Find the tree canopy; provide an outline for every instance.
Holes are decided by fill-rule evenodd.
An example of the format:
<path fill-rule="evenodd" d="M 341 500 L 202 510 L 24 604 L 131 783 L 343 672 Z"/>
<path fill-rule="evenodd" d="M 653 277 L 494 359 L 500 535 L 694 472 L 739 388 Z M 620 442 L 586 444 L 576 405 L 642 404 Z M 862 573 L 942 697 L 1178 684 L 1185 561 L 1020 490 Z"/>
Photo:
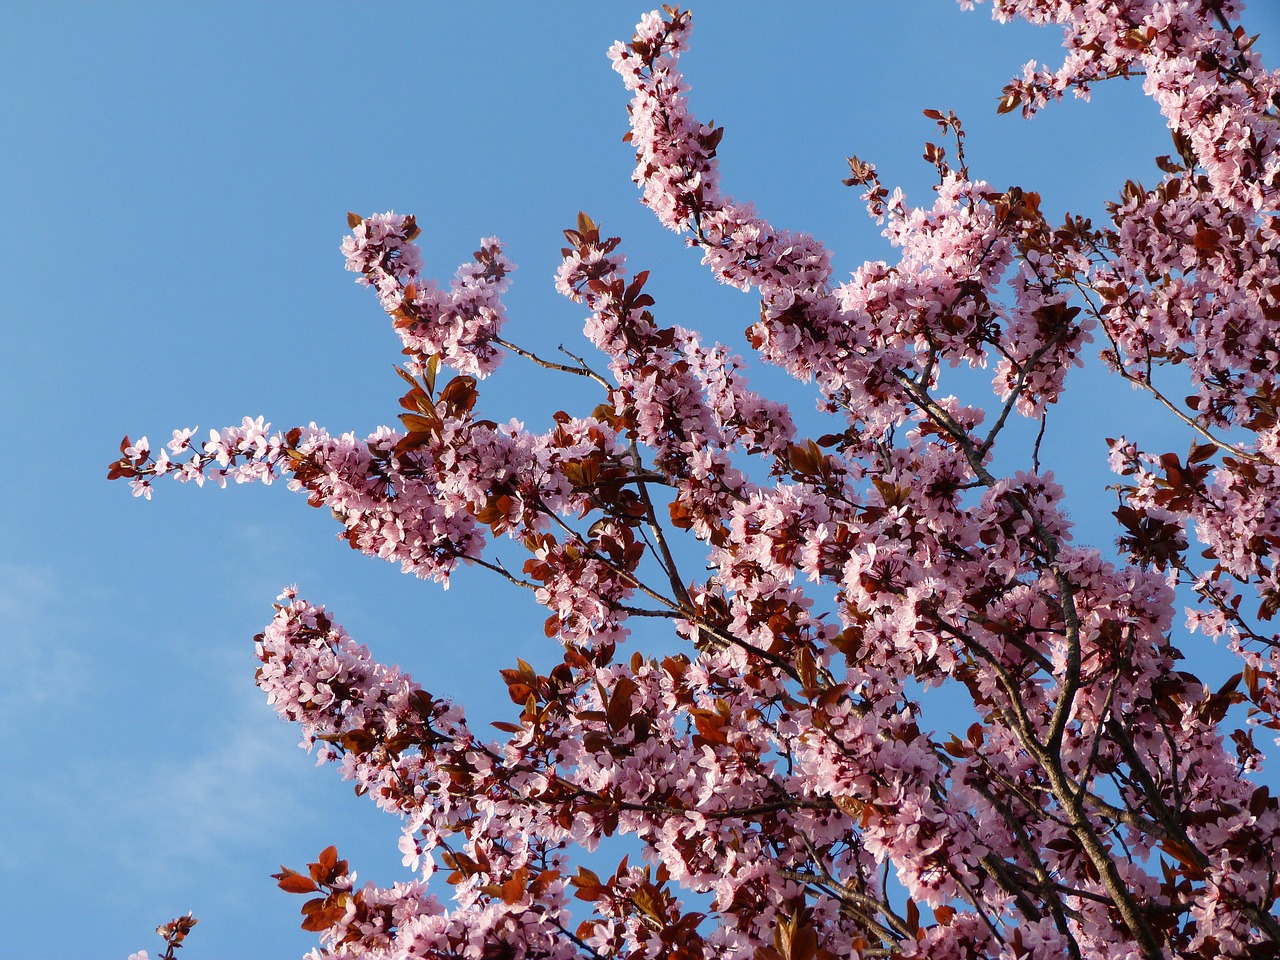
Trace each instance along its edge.
<path fill-rule="evenodd" d="M 750 390 L 736 350 L 664 321 L 642 270 L 627 269 L 623 242 L 583 213 L 568 230 L 556 289 L 583 309 L 592 353 L 540 356 L 509 339 L 502 299 L 512 267 L 499 240 L 488 237 L 446 286 L 428 278 L 412 214 L 350 214 L 345 263 L 376 296 L 404 345 L 401 427 L 356 437 L 310 425 L 276 432 L 259 417 L 200 439 L 183 429 L 161 448 L 127 438 L 109 472 L 149 498 L 156 480 L 284 483 L 334 514 L 350 547 L 437 582 L 472 566 L 533 595 L 563 658 L 544 675 L 523 660 L 501 672 L 515 710 L 496 741 L 469 726 L 462 708 L 377 660 L 323 607 L 286 590 L 257 644 L 259 687 L 305 742 L 404 826 L 399 846 L 416 877 L 389 887 L 359 886 L 334 847 L 277 877 L 331 957 L 603 958 L 1056 957 L 1280 956 L 1280 804 L 1257 779 L 1256 727 L 1280 730 L 1280 636 L 1269 626 L 1280 605 L 1280 240 L 1276 234 L 1280 76 L 1264 70 L 1230 0 L 996 0 L 994 15 L 1062 26 L 1068 54 L 1057 69 L 1031 66 L 1004 89 L 998 109 L 1028 115 L 1110 78 L 1136 77 L 1167 119 L 1174 145 L 1154 186 L 1129 181 L 1103 221 L 1046 218 L 1034 189 L 992 186 L 968 168 L 960 119 L 929 109 L 939 134 L 924 154 L 938 175 L 932 204 L 914 208 L 864 159 L 849 157 L 849 179 L 898 251 L 897 262 L 867 262 L 839 283 L 821 241 L 776 227 L 722 189 L 716 159 L 724 131 L 692 115 L 678 61 L 689 45 L 691 14 L 671 6 L 650 14 L 609 55 L 632 96 L 629 135 L 644 203 L 724 282 L 760 296 L 743 345 L 810 388 L 833 430 L 807 437 L 786 403 Z M 1117 484 L 1095 504 L 1116 517 L 1122 559 L 1076 542 L 1041 441 L 1005 451 L 1011 421 L 1043 422 L 1090 349 L 1187 431 L 1186 451 L 1148 450 L 1141 436 L 1108 438 Z M 559 413 L 541 429 L 483 419 L 480 385 L 510 355 L 599 389 L 595 409 Z M 1215 690 L 1179 663 L 1177 591 L 1197 599 L 1184 621 L 1194 635 L 1221 640 L 1238 659 L 1238 672 Z M 922 727 L 920 701 L 945 686 L 972 707 L 954 730 Z M 633 837 L 641 852 L 599 872 L 574 858 L 615 834 Z M 671 649 L 657 657 L 626 647 L 636 617 L 670 623 Z M 944 390 L 945 370 L 990 367 L 990 393 L 961 397 Z M 163 927 L 172 952 L 194 920 Z"/>

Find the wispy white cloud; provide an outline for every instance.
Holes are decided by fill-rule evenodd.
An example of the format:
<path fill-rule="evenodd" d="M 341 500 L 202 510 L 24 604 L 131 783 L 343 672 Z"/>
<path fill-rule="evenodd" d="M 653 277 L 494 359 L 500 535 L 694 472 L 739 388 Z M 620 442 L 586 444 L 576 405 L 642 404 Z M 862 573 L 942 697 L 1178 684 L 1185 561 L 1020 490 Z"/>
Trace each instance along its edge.
<path fill-rule="evenodd" d="M 265 707 L 260 692 L 244 678 L 238 689 L 210 697 L 217 710 L 209 716 L 208 729 L 192 736 L 192 749 L 187 754 L 116 770 L 112 778 L 100 788 L 120 829 L 117 855 L 122 866 L 152 872 L 182 869 L 194 864 L 236 859 L 239 854 L 307 819 L 305 796 L 295 776 L 299 768 L 295 732 L 278 723 Z"/>
<path fill-rule="evenodd" d="M 4 670 L 0 671 L 0 713 L 8 717 L 28 716 L 56 701 L 78 693 L 86 684 L 86 666 L 83 657 L 76 651 L 73 641 L 80 628 L 77 614 L 68 602 L 56 573 L 47 565 L 0 562 L 0 644 L 4 657 Z"/>

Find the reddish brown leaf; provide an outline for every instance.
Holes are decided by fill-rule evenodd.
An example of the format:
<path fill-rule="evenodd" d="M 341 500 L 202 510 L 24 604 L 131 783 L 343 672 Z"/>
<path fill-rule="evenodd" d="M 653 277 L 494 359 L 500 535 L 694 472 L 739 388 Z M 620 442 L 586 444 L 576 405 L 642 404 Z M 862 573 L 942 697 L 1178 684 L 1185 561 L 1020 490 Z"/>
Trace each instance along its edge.
<path fill-rule="evenodd" d="M 292 874 L 281 878 L 278 882 L 278 887 L 288 893 L 297 894 L 313 893 L 318 890 L 316 883 L 309 877 L 296 874 Z"/>

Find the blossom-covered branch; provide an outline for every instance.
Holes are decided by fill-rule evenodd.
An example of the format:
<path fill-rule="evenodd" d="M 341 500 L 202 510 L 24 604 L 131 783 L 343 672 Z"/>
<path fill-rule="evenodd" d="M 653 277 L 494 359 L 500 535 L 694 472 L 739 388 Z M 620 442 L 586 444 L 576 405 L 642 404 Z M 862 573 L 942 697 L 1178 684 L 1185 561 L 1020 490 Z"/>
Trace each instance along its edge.
<path fill-rule="evenodd" d="M 287 591 L 257 645 L 260 687 L 303 739 L 404 825 L 401 848 L 416 877 L 387 889 L 363 886 L 331 847 L 304 871 L 281 868 L 280 887 L 305 896 L 304 921 L 333 957 L 812 959 L 835 957 L 1259 957 L 1280 955 L 1280 803 L 1252 779 L 1263 757 L 1243 719 L 1280 730 L 1280 636 L 1265 626 L 1280 609 L 1280 248 L 1275 231 L 1279 77 L 1262 69 L 1230 1 L 997 0 L 995 16 L 1062 24 L 1068 53 L 1060 69 L 1030 67 L 1004 91 L 1001 110 L 1031 113 L 1105 79 L 1138 76 L 1169 122 L 1177 157 L 1162 157 L 1159 185 L 1126 184 L 1105 227 L 1076 216 L 1050 222 L 1033 190 L 996 188 L 971 176 L 957 117 L 927 109 L 944 142 L 925 148 L 939 183 L 923 207 L 884 187 L 871 163 L 850 157 L 850 178 L 899 253 L 835 282 L 830 252 L 810 235 L 780 229 L 722 190 L 716 158 L 724 132 L 695 118 L 680 68 L 693 18 L 675 7 L 650 14 L 609 55 L 632 95 L 630 138 L 644 201 L 666 227 L 685 234 L 718 279 L 761 296 L 747 345 L 815 389 L 834 431 L 808 439 L 787 407 L 749 389 L 738 353 L 664 321 L 642 270 L 628 274 L 620 240 L 584 214 L 567 231 L 556 288 L 586 312 L 584 333 L 603 361 L 551 362 L 509 340 L 501 298 L 513 267 L 488 238 L 445 290 L 426 278 L 413 217 L 351 214 L 343 253 L 389 314 L 406 347 L 401 424 L 359 438 L 311 426 L 273 433 L 261 418 L 212 433 L 203 445 L 182 429 L 162 451 L 126 437 L 110 472 L 149 498 L 156 479 L 285 482 L 334 515 L 351 547 L 445 584 L 466 565 L 531 591 L 562 657 L 545 675 L 521 660 L 501 673 L 515 711 L 492 743 L 473 734 L 460 711 L 359 647 L 325 611 Z M 1150 454 L 1125 437 L 1110 441 L 1124 563 L 1075 542 L 1061 487 L 1033 449 L 1012 449 L 1007 423 L 1045 418 L 1096 335 L 1106 364 L 1189 430 L 1189 454 Z M 481 419 L 477 379 L 494 372 L 502 349 L 600 388 L 589 414 L 559 413 L 543 428 Z M 1216 690 L 1182 667 L 1173 608 L 1180 585 L 1203 599 L 1188 621 L 1199 634 L 1227 637 L 1242 669 Z M 661 656 L 623 653 L 631 616 L 672 621 L 675 647 Z M 645 856 L 599 874 L 574 859 L 614 834 L 635 836 Z M 992 392 L 960 398 L 942 392 L 946 368 L 993 366 Z M 963 720 L 933 728 L 926 707 L 935 687 L 964 700 Z M 1166 366 L 1184 369 L 1195 393 L 1179 404 L 1164 383 Z"/>

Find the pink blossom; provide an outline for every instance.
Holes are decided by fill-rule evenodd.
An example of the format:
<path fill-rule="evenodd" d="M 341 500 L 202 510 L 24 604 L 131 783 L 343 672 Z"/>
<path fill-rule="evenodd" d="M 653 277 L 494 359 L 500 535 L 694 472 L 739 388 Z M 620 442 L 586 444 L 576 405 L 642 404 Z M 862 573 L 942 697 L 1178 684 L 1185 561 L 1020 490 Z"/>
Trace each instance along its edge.
<path fill-rule="evenodd" d="M 444 288 L 427 278 L 412 216 L 351 216 L 345 263 L 377 297 L 405 346 L 402 428 L 335 434 L 313 424 L 275 433 L 261 416 L 212 432 L 202 445 L 185 429 L 154 459 L 146 439 L 124 443 L 109 472 L 149 499 L 154 480 L 284 483 L 333 516 L 348 546 L 445 585 L 460 572 L 494 574 L 538 602 L 560 659 L 501 670 L 513 710 L 490 741 L 469 726 L 463 711 L 357 643 L 327 611 L 286 588 L 256 645 L 258 686 L 307 747 L 403 824 L 398 849 L 414 878 L 385 888 L 365 884 L 329 849 L 305 872 L 277 874 L 283 888 L 318 895 L 304 908 L 329 957 L 713 957 L 1137 958 L 1271 955 L 1280 937 L 1274 910 L 1280 803 L 1255 780 L 1262 760 L 1250 724 L 1280 730 L 1280 569 L 1280 242 L 1272 215 L 1280 175 L 1274 107 L 1280 84 L 1232 24 L 1239 3 L 994 0 L 993 16 L 1064 27 L 1062 66 L 1027 65 L 1005 89 L 1000 109 L 1030 115 L 1103 80 L 1138 74 L 1176 136 L 1156 187 L 1128 183 L 1100 227 L 1074 216 L 1051 221 L 1033 190 L 996 188 L 968 171 L 958 119 L 929 110 L 953 151 L 923 204 L 881 184 L 872 164 L 850 159 L 851 178 L 894 251 L 837 282 L 828 250 L 812 236 L 780 228 L 723 190 L 717 159 L 723 132 L 694 116 L 678 58 L 688 49 L 692 17 L 674 8 L 648 14 L 608 55 L 629 92 L 636 184 L 660 223 L 696 244 L 717 280 L 760 296 L 746 340 L 757 355 L 811 388 L 832 432 L 804 437 L 787 405 L 750 390 L 741 354 L 670 322 L 615 238 L 583 214 L 569 231 L 554 286 L 583 312 L 584 335 L 604 358 L 549 360 L 501 339 L 511 263 L 490 237 Z M 1107 367 L 1173 415 L 1192 440 L 1188 451 L 1151 453 L 1138 437 L 1108 440 L 1121 559 L 1080 542 L 1038 438 L 1021 444 L 1005 426 L 1025 417 L 1034 436 L 1096 339 Z M 476 380 L 496 369 L 502 348 L 598 390 L 592 406 L 539 425 L 483 419 Z M 1184 622 L 1241 662 L 1224 686 L 1187 671 L 1173 623 L 1184 594 L 1197 597 Z M 990 387 L 943 390 L 948 367 L 992 368 Z M 629 649 L 635 623 L 671 626 L 670 648 Z M 642 851 L 596 872 L 576 852 L 603 857 L 619 835 Z M 924 694 L 959 705 L 927 713 Z M 1182 376 L 1191 396 L 1165 393 Z"/>

